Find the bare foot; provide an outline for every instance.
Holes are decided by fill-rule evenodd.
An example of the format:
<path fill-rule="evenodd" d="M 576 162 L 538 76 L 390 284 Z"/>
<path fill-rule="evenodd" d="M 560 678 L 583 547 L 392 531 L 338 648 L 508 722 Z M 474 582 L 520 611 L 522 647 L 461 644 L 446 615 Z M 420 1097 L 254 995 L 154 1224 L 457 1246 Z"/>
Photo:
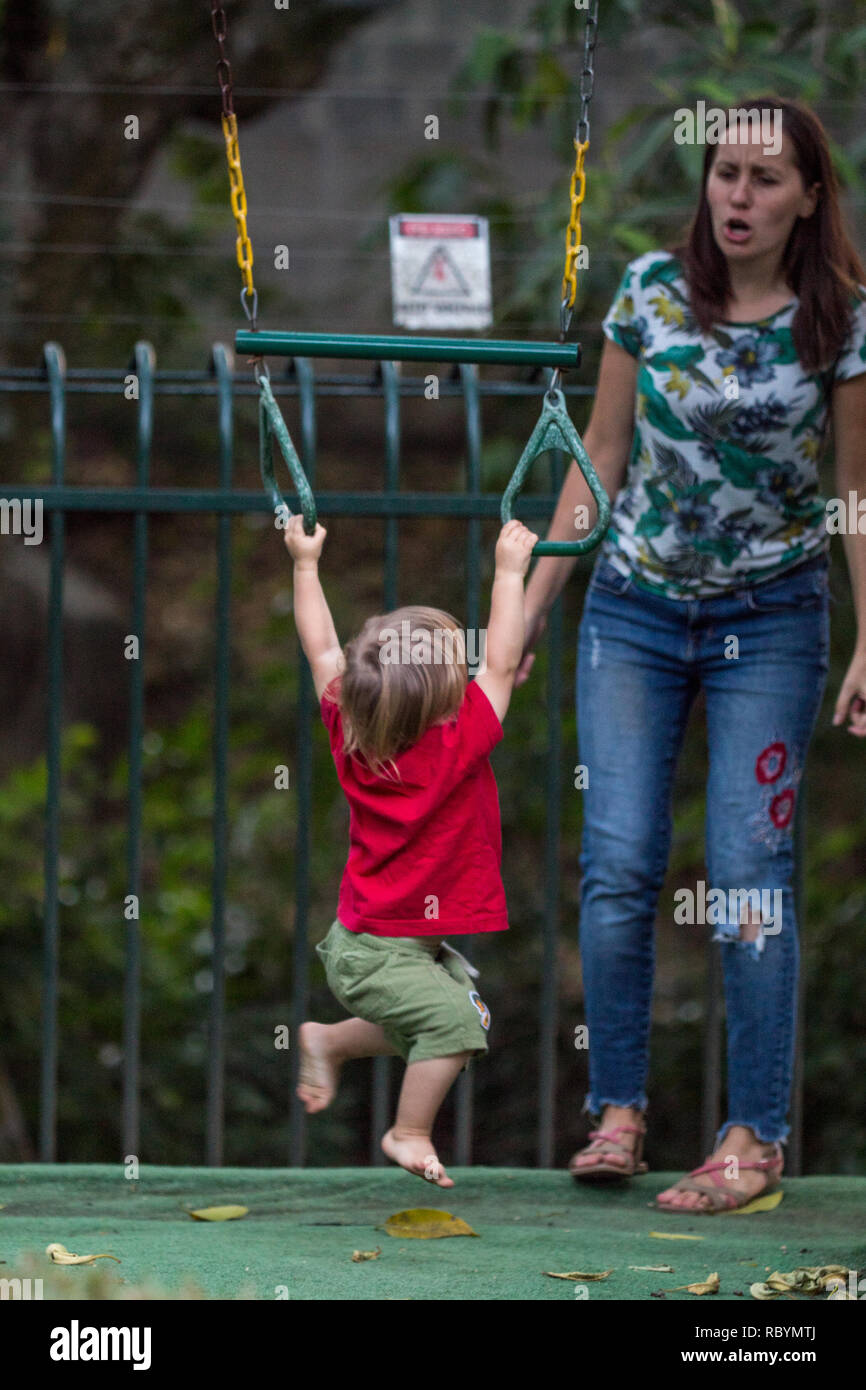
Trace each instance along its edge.
<path fill-rule="evenodd" d="M 761 1142 L 750 1128 L 743 1126 L 732 1126 L 721 1145 L 705 1162 L 724 1162 L 731 1166 L 731 1178 L 722 1172 L 714 1176 L 724 1178 L 724 1185 L 734 1194 L 752 1197 L 759 1195 L 766 1188 L 769 1174 L 765 1171 L 752 1169 L 736 1172 L 737 1165 L 730 1161 L 735 1158 L 741 1163 L 750 1162 L 775 1156 L 777 1145 Z M 668 1208 L 690 1210 L 713 1210 L 710 1201 L 699 1192 L 678 1190 L 675 1185 L 658 1194 L 657 1200 Z M 708 1189 L 722 1186 L 709 1175 L 701 1175 L 694 1179 L 697 1184 Z"/>
<path fill-rule="evenodd" d="M 296 1093 L 304 1104 L 307 1113 L 316 1113 L 327 1107 L 335 1096 L 339 1078 L 340 1060 L 329 1044 L 330 1026 L 305 1021 L 298 1030 L 298 1040 L 301 1051 L 299 1078 Z"/>
<path fill-rule="evenodd" d="M 444 1188 L 454 1187 L 454 1182 L 448 1176 L 438 1159 L 429 1136 L 403 1135 L 395 1127 L 386 1132 L 381 1141 L 382 1150 L 388 1157 L 408 1171 Z"/>

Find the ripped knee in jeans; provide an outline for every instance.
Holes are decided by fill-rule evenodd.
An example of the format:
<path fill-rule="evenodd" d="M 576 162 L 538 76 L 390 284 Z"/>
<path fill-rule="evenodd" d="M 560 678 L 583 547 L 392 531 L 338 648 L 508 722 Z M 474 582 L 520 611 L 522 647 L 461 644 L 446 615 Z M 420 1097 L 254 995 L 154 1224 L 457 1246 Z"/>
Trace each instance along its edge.
<path fill-rule="evenodd" d="M 729 944 L 734 943 L 747 950 L 754 959 L 760 959 L 764 950 L 766 936 L 779 934 L 782 928 L 782 889 L 732 890 L 729 896 L 731 900 L 726 922 L 718 925 L 711 940 Z"/>

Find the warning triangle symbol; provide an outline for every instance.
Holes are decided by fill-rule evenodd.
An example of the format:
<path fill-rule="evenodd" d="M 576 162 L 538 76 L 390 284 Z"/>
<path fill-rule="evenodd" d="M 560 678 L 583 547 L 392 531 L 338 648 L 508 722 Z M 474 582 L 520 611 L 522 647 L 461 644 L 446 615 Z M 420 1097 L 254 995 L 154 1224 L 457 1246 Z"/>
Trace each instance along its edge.
<path fill-rule="evenodd" d="M 452 296 L 456 294 L 470 296 L 470 289 L 444 245 L 441 244 L 433 247 L 412 287 L 412 293 L 429 295 L 442 294 Z"/>

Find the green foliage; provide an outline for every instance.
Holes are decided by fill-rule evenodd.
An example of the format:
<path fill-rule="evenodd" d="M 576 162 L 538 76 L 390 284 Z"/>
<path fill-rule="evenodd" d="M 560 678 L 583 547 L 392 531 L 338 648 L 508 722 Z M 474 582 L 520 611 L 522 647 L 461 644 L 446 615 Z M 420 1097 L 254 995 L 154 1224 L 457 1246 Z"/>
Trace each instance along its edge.
<path fill-rule="evenodd" d="M 836 0 L 818 7 L 811 1 L 781 8 L 770 0 L 749 0 L 748 6 L 728 0 L 664 0 L 652 7 L 652 29 L 671 39 L 671 56 L 652 73 L 657 99 L 632 105 L 600 137 L 591 106 L 591 146 L 587 160 L 587 194 L 583 209 L 583 242 L 590 247 L 591 271 L 578 274 L 577 317 L 584 323 L 597 323 L 608 306 L 625 260 L 670 240 L 691 214 L 703 152 L 701 147 L 674 144 L 673 112 L 701 100 L 726 108 L 770 88 L 781 96 L 797 97 L 831 113 L 831 147 L 840 177 L 852 192 L 861 196 L 866 185 L 866 143 L 860 118 L 861 95 L 866 75 L 866 25 L 850 27 L 862 4 Z M 540 191 L 530 230 L 522 235 L 521 251 L 530 250 L 497 293 L 499 323 L 529 322 L 536 331 L 547 331 L 558 315 L 574 132 L 580 109 L 578 83 L 583 57 L 583 14 L 568 0 L 545 0 L 531 11 L 526 25 L 518 31 L 482 26 L 454 81 L 453 112 L 466 114 L 466 94 L 484 92 L 483 125 L 488 152 L 498 149 L 506 120 L 517 130 L 541 126 L 563 166 L 553 186 Z M 637 0 L 610 0 L 599 16 L 600 43 L 594 62 L 596 91 L 604 87 L 606 52 L 629 47 L 647 11 Z M 413 182 L 413 211 L 459 211 L 466 205 L 453 166 L 460 152 L 448 155 L 455 200 L 449 201 L 449 188 L 419 167 Z M 503 187 L 501 224 L 517 226 L 518 209 Z M 401 173 L 391 187 L 401 191 Z M 496 250 L 502 249 L 495 227 Z"/>
<path fill-rule="evenodd" d="M 216 138 L 204 138 L 178 129 L 172 136 L 169 154 L 169 167 L 175 176 L 188 182 L 194 193 L 198 209 L 206 209 L 209 223 L 213 228 L 214 218 L 213 209 L 218 209 L 226 226 L 231 226 L 232 220 L 227 192 L 227 179 L 224 140 Z"/>

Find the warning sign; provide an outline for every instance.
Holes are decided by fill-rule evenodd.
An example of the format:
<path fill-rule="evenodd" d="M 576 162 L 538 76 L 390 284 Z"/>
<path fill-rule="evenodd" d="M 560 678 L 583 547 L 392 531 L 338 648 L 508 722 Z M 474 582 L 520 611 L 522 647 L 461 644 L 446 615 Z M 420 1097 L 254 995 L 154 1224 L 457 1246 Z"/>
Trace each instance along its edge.
<path fill-rule="evenodd" d="M 486 218 L 460 215 L 399 214 L 389 218 L 394 323 L 411 329 L 445 329 L 486 328 L 492 323 L 488 222 Z"/>

